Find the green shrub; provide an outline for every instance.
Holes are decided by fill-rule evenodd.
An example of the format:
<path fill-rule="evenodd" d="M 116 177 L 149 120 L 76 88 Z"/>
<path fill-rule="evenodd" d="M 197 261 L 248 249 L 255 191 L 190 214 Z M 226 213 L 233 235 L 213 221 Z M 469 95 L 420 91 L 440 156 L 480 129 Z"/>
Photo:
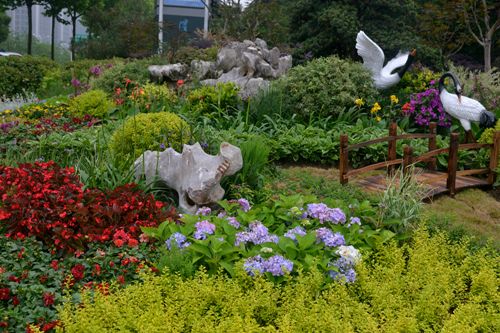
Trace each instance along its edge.
<path fill-rule="evenodd" d="M 55 69 L 59 65 L 47 58 L 39 57 L 23 56 L 21 57 L 0 57 L 0 86 L 0 96 L 10 97 L 31 92 L 36 92 L 40 85 L 45 74 L 51 70 Z"/>
<path fill-rule="evenodd" d="M 357 282 L 353 284 L 332 283 L 317 271 L 303 274 L 279 286 L 260 278 L 251 278 L 242 273 L 235 278 L 198 272 L 195 277 L 186 279 L 168 272 L 159 276 L 145 275 L 143 283 L 131 285 L 122 290 L 117 290 L 106 296 L 99 293 L 83 295 L 81 304 L 65 303 L 59 313 L 65 332 L 103 332 L 126 331 L 161 332 L 167 330 L 174 332 L 407 332 L 496 332 L 500 326 L 498 314 L 498 256 L 486 248 L 471 254 L 466 243 L 452 246 L 442 234 L 431 237 L 425 231 L 419 230 L 411 244 L 400 248 L 395 244 L 383 247 L 363 260 L 357 267 Z"/>
<path fill-rule="evenodd" d="M 90 83 L 91 87 L 95 89 L 100 89 L 109 94 L 112 94 L 116 88 L 126 89 L 126 79 L 136 82 L 140 84 L 145 83 L 149 81 L 148 63 L 145 61 L 133 61 L 125 64 L 117 64 L 103 72 L 100 76 L 91 80 Z"/>
<path fill-rule="evenodd" d="M 132 116 L 126 119 L 122 127 L 119 127 L 113 134 L 110 141 L 110 147 L 116 157 L 128 157 L 137 158 L 146 150 L 158 151 L 163 144 L 166 148 L 170 146 L 180 152 L 183 144 L 187 143 L 190 139 L 190 129 L 188 125 L 185 121 L 175 114 L 167 112 L 161 112 L 159 113 L 145 113 Z"/>
<path fill-rule="evenodd" d="M 485 129 L 478 141 L 480 143 L 485 143 L 492 144 L 493 142 L 494 135 L 495 131 L 500 131 L 500 120 L 498 120 L 494 128 L 491 128 Z"/>
<path fill-rule="evenodd" d="M 417 67 L 412 67 L 410 71 L 405 74 L 398 85 L 400 88 L 398 96 L 402 94 L 407 95 L 415 93 L 423 92 L 431 87 L 430 82 L 433 80 L 437 82 L 442 74 L 436 73 L 425 67 L 419 66 Z"/>
<path fill-rule="evenodd" d="M 173 57 L 173 63 L 178 63 L 178 62 L 186 64 L 190 64 L 192 60 L 216 61 L 218 49 L 215 45 L 209 48 L 198 48 L 190 46 L 180 47 L 175 53 Z"/>
<path fill-rule="evenodd" d="M 353 106 L 355 99 L 360 98 L 367 100 L 374 100 L 378 93 L 373 86 L 370 73 L 359 63 L 341 59 L 335 56 L 316 59 L 302 66 L 297 66 L 291 69 L 286 76 L 280 79 L 284 85 L 287 97 L 286 102 L 286 110 L 290 115 L 294 113 L 304 120 L 308 120 L 313 115 L 320 118 L 330 116 L 336 117 L 340 112 Z"/>
<path fill-rule="evenodd" d="M 107 95 L 104 91 L 100 90 L 91 90 L 75 97 L 71 100 L 69 104 L 71 113 L 77 117 L 81 117 L 87 115 L 87 114 L 97 118 L 106 118 L 109 112 L 114 106 L 113 102 L 108 99 Z"/>
<path fill-rule="evenodd" d="M 176 93 L 165 85 L 160 85 L 152 83 L 147 83 L 133 90 L 130 97 L 139 106 L 140 110 L 144 112 L 160 110 L 166 108 L 168 109 L 173 106 L 178 102 L 178 98 Z"/>
<path fill-rule="evenodd" d="M 219 112 L 226 112 L 237 107 L 241 100 L 238 95 L 238 87 L 233 83 L 229 82 L 227 83 L 219 83 L 215 86 L 210 86 L 206 85 L 191 91 L 187 97 L 187 100 L 190 106 L 190 110 L 196 115 L 206 115 Z"/>

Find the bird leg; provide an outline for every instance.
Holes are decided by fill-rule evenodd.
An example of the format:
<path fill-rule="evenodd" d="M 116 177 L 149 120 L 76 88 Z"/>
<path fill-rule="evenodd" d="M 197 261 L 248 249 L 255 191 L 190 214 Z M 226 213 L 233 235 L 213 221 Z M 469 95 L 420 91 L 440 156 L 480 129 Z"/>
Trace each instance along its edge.
<path fill-rule="evenodd" d="M 472 132 L 472 130 L 468 130 L 467 132 L 466 130 L 466 143 L 476 143 L 476 141 Z"/>

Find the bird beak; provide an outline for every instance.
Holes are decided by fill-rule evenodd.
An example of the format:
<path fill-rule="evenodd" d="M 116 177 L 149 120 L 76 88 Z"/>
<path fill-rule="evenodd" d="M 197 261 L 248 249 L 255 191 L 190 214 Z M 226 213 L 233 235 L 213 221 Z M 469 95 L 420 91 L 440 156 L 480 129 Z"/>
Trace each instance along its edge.
<path fill-rule="evenodd" d="M 416 56 L 416 49 L 414 49 L 409 53 L 414 57 Z"/>
<path fill-rule="evenodd" d="M 461 103 L 461 92 L 458 92 L 456 93 L 458 98 L 459 103 Z"/>

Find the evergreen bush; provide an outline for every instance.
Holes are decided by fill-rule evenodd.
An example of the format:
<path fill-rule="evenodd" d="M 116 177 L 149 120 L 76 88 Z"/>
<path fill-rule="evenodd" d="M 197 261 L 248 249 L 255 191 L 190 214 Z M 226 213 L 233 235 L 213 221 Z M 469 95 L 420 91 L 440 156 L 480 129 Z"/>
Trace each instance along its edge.
<path fill-rule="evenodd" d="M 335 117 L 343 111 L 353 106 L 356 99 L 375 100 L 377 92 L 373 85 L 370 73 L 363 68 L 361 64 L 331 56 L 331 57 L 315 59 L 305 65 L 297 66 L 291 69 L 286 76 L 280 79 L 284 85 L 287 98 L 285 101 L 286 111 L 291 115 L 295 113 L 303 120 L 309 120 L 311 116 L 322 118 L 329 116 Z"/>
<path fill-rule="evenodd" d="M 176 114 L 164 112 L 158 113 L 145 113 L 132 116 L 126 119 L 122 127 L 119 127 L 113 134 L 109 144 L 112 151 L 116 157 L 133 158 L 139 157 L 144 151 L 149 150 L 158 151 L 170 146 L 179 151 L 182 149 L 182 145 L 186 143 L 190 140 L 190 129 L 188 124 Z"/>
<path fill-rule="evenodd" d="M 97 118 L 106 118 L 109 112 L 114 106 L 113 102 L 109 100 L 106 93 L 101 90 L 97 89 L 95 90 L 91 90 L 84 93 L 75 97 L 70 101 L 69 105 L 71 114 L 78 117 L 82 117 L 86 115 L 90 115 Z"/>
<path fill-rule="evenodd" d="M 23 95 L 27 93 L 34 92 L 38 89 L 44 77 L 45 73 L 58 67 L 56 63 L 47 58 L 41 57 L 24 56 L 20 57 L 10 56 L 12 57 L 0 57 L 0 97 L 13 97 L 17 95 Z"/>

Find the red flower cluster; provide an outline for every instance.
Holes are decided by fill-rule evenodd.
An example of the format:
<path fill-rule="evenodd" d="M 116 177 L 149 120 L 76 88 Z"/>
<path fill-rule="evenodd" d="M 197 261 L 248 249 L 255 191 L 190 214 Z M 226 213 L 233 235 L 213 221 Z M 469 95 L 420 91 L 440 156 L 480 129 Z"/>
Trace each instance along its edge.
<path fill-rule="evenodd" d="M 73 168 L 62 168 L 51 161 L 46 163 L 22 164 L 18 168 L 0 166 L 0 225 L 7 230 L 7 237 L 22 239 L 29 236 L 34 236 L 49 245 L 54 244 L 57 248 L 72 251 L 84 247 L 88 241 L 101 242 L 114 241 L 116 245 L 137 246 L 141 226 L 154 226 L 176 215 L 173 207 L 168 211 L 164 209 L 165 204 L 144 193 L 133 183 L 105 192 L 95 189 L 83 190 L 83 186 Z"/>

